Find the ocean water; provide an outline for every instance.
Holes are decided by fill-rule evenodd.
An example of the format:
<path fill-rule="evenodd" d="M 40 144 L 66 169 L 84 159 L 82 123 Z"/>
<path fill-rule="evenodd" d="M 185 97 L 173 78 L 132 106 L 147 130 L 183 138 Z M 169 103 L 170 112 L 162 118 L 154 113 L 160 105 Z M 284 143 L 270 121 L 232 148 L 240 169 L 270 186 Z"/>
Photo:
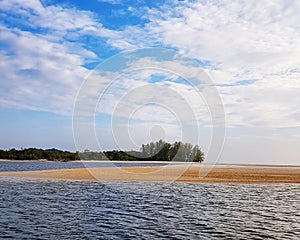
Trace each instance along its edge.
<path fill-rule="evenodd" d="M 38 180 L 24 180 L 2 177 L 0 181 L 0 213 L 0 229 L 1 239 L 281 239 L 299 239 L 300 233 L 300 201 L 299 184 L 272 184 L 266 185 L 214 184 L 170 183 L 112 183 Z"/>
<path fill-rule="evenodd" d="M 90 168 L 105 167 L 125 167 L 146 166 L 162 166 L 166 164 L 160 163 L 153 163 L 125 162 L 92 162 L 94 161 L 88 162 L 63 162 L 47 161 L 43 162 L 31 161 L 7 161 L 5 162 L 0 162 L 0 172 L 11 171 L 22 171 L 45 170 L 63 169 L 78 168 L 82 168 L 86 167 Z"/>

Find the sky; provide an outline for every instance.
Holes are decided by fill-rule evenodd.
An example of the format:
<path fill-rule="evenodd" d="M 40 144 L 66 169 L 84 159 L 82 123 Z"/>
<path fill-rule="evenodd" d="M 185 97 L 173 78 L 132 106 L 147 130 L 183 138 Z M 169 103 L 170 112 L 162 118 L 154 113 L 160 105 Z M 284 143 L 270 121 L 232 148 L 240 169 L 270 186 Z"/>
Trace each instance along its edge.
<path fill-rule="evenodd" d="M 0 0 L 0 149 L 29 147 L 48 148 L 52 147 L 73 151 L 77 150 L 138 149 L 141 144 L 161 139 L 171 142 L 179 140 L 199 144 L 211 160 L 226 163 L 299 164 L 300 128 L 300 2 L 296 0 L 255 1 L 251 0 L 198 1 L 102 0 Z"/>

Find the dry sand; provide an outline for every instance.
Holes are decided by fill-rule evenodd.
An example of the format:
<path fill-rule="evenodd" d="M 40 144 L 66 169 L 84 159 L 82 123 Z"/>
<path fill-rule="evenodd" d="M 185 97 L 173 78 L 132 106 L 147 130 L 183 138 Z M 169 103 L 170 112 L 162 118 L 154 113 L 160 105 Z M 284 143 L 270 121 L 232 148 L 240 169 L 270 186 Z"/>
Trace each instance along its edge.
<path fill-rule="evenodd" d="M 36 171 L 16 172 L 0 172 L 0 176 L 13 177 L 18 177 L 34 179 L 67 180 L 90 181 L 132 181 L 169 182 L 174 181 L 178 182 L 221 183 L 300 183 L 300 166 L 274 166 L 244 165 L 229 165 L 205 166 L 198 164 L 184 165 L 170 165 L 159 167 L 126 167 L 120 168 L 116 167 L 112 168 L 92 168 L 49 170 Z"/>

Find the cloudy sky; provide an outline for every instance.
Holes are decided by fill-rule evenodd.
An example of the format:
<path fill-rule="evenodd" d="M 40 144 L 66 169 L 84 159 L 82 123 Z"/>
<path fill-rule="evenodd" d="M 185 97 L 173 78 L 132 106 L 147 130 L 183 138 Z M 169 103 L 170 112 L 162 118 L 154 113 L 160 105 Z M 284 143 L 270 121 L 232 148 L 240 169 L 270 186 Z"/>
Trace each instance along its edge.
<path fill-rule="evenodd" d="M 85 106 L 93 118 L 93 130 L 102 149 L 121 148 L 137 148 L 141 143 L 162 138 L 169 141 L 182 140 L 200 144 L 207 154 L 213 142 L 214 113 L 219 106 L 218 101 L 210 105 L 211 98 L 221 100 L 226 130 L 223 147 L 212 151 L 220 152 L 219 162 L 246 163 L 299 164 L 300 126 L 300 1 L 294 0 L 201 1 L 95 0 L 0 0 L 0 134 L 0 149 L 28 147 L 55 148 L 76 150 L 76 146 L 80 148 L 99 149 L 93 143 L 89 143 L 89 136 L 79 134 L 86 128 L 74 129 L 74 106 Z M 129 61 L 127 53 L 139 51 L 145 48 L 168 49 L 197 64 L 189 65 L 188 60 L 177 62 L 176 57 L 167 58 L 158 51 L 155 56 L 144 52 L 135 54 Z M 189 80 L 198 78 L 200 85 L 195 87 Z M 86 145 L 75 145 L 78 135 Z M 132 144 L 128 144 L 124 135 L 129 135 Z M 192 130 L 191 125 L 197 126 L 197 131 Z"/>

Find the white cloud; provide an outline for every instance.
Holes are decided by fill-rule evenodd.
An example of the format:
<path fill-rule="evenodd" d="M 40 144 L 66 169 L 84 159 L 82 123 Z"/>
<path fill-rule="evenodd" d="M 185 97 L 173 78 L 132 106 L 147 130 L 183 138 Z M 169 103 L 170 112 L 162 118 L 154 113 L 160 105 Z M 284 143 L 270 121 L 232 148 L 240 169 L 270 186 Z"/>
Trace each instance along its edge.
<path fill-rule="evenodd" d="M 12 30 L 1 26 L 1 33 L 0 40 L 2 44 L 6 44 L 5 50 L 1 51 L 0 57 L 2 62 L 0 69 L 3 79 L 0 83 L 1 87 L 1 98 L 0 103 L 2 107 L 13 107 L 63 113 L 71 113 L 73 103 L 77 90 L 88 71 L 88 70 L 81 66 L 84 62 L 84 58 L 79 55 L 70 53 L 67 47 L 61 44 L 54 43 L 30 33 L 18 30 Z M 11 56 L 10 52 L 14 52 Z"/>
<path fill-rule="evenodd" d="M 89 34 L 100 37 L 108 37 L 112 38 L 117 36 L 115 32 L 105 28 L 102 25 L 98 20 L 95 13 L 89 11 L 79 10 L 75 8 L 69 8 L 56 5 L 43 6 L 43 4 L 38 0 L 25 1 L 23 0 L 12 0 L 10 1 L 1 1 L 0 4 L 2 11 L 6 11 L 10 14 L 17 14 L 16 20 L 21 17 L 25 20 L 27 25 L 33 28 L 41 28 L 47 30 L 51 30 L 51 34 L 48 34 L 54 37 L 60 37 L 64 36 L 71 37 L 78 37 L 82 34 Z"/>
<path fill-rule="evenodd" d="M 121 0 L 98 0 L 98 2 L 101 2 L 113 4 L 120 4 L 121 2 Z"/>
<path fill-rule="evenodd" d="M 287 64 L 296 64 L 294 56 L 290 58 L 289 54 L 299 54 L 299 28 L 296 20 L 298 15 L 299 5 L 296 0 L 287 5 L 282 1 L 275 1 L 271 2 L 267 1 L 223 1 L 222 3 L 198 2 L 194 2 L 183 4 L 159 14 L 159 17 L 153 14 L 149 28 L 152 32 L 156 33 L 162 42 L 177 47 L 192 56 L 202 59 L 213 61 L 215 63 L 219 63 L 226 68 L 229 67 L 234 70 L 241 67 L 253 67 L 265 69 L 267 65 L 269 70 L 275 69 L 274 62 L 278 64 L 283 66 Z M 286 60 L 279 63 L 278 58 Z M 291 21 L 286 19 L 290 17 Z"/>
<path fill-rule="evenodd" d="M 146 28 L 165 45 L 175 47 L 188 56 L 207 61 L 212 64 L 205 67 L 216 84 L 230 84 L 230 87 L 217 87 L 225 104 L 226 118 L 229 126 L 235 126 L 239 125 L 254 126 L 286 127 L 299 126 L 299 121 L 292 116 L 298 115 L 300 107 L 299 94 L 300 86 L 299 82 L 300 50 L 300 17 L 299 13 L 300 7 L 299 1 L 227 1 L 218 2 L 194 1 L 177 3 L 172 7 L 165 5 L 160 10 L 150 9 L 149 14 L 150 22 Z M 245 85 L 235 83 L 245 80 L 255 81 L 251 84 Z"/>
<path fill-rule="evenodd" d="M 80 38 L 87 35 L 97 40 L 105 39 L 109 45 L 119 49 L 132 49 L 134 46 L 123 39 L 119 32 L 104 28 L 94 13 L 73 8 L 64 7 L 57 5 L 44 5 L 38 0 L 32 0 L 28 1 L 20 0 L 15 0 L 5 1 L 0 1 L 0 5 L 2 17 L 16 23 L 0 27 L 1 34 L 0 39 L 3 49 L 0 51 L 2 80 L 0 84 L 1 88 L 1 96 L 0 103 L 2 107 L 11 108 L 28 109 L 46 111 L 65 114 L 71 114 L 78 89 L 89 72 L 85 65 L 87 63 L 98 60 L 102 53 L 98 56 L 91 49 L 88 42 Z M 22 29 L 24 25 L 26 30 Z"/>
<path fill-rule="evenodd" d="M 1 14 L 9 19 L 13 19 L 20 28 L 9 26 L 0 26 L 0 42 L 3 47 L 0 53 L 1 63 L 0 68 L 2 79 L 0 83 L 1 89 L 1 96 L 0 103 L 2 107 L 38 110 L 47 111 L 65 114 L 71 114 L 74 102 L 78 89 L 89 71 L 84 65 L 89 62 L 97 60 L 98 56 L 93 52 L 87 49 L 84 42 L 80 38 L 85 35 L 91 35 L 97 38 L 112 38 L 116 35 L 113 31 L 103 28 L 91 12 L 78 10 L 74 8 L 64 8 L 60 6 L 45 6 L 38 0 L 23 1 L 23 0 L 0 1 Z M 22 24 L 33 29 L 29 31 L 22 29 Z M 21 25 L 19 21 L 23 21 Z"/>
<path fill-rule="evenodd" d="M 0 3 L 1 9 L 8 11 L 14 10 L 16 13 L 23 14 L 23 13 L 27 12 L 28 9 L 32 9 L 36 12 L 41 13 L 43 10 L 43 6 L 40 0 L 2 0 Z"/>
<path fill-rule="evenodd" d="M 97 111 L 111 115 L 129 117 L 133 114 L 134 111 L 142 107 L 146 107 L 150 104 L 156 104 L 157 106 L 165 107 L 165 110 L 170 111 L 181 121 L 186 121 L 191 123 L 200 122 L 203 124 L 210 124 L 210 117 L 211 106 L 207 106 L 206 100 L 200 89 L 191 85 L 194 83 L 182 82 L 178 82 L 178 77 L 194 77 L 202 74 L 202 70 L 198 68 L 186 66 L 175 62 L 167 61 L 155 61 L 148 58 L 141 58 L 127 66 L 126 72 L 118 73 L 111 72 L 107 73 L 105 77 L 99 76 L 97 71 L 90 75 L 82 89 L 77 102 L 83 102 L 83 111 L 86 112 L 87 105 L 91 105 L 90 111 L 94 113 L 97 100 L 100 99 Z M 173 121 L 168 114 L 159 113 L 155 113 L 154 109 L 148 109 L 147 113 L 135 115 L 135 119 L 144 121 L 148 120 L 167 123 Z M 209 81 L 202 85 L 212 85 Z M 156 79 L 157 75 L 160 78 Z"/>
<path fill-rule="evenodd" d="M 262 1 L 180 2 L 171 6 L 166 5 L 158 9 L 151 9 L 144 17 L 151 21 L 144 26 L 127 26 L 121 31 L 114 31 L 103 27 L 94 13 L 73 8 L 64 8 L 58 5 L 54 6 L 43 5 L 39 0 L 13 0 L 0 2 L 1 9 L 23 17 L 31 27 L 43 29 L 47 32 L 28 32 L 15 28 L 2 27 L 0 39 L 8 46 L 0 52 L 4 79 L 1 83 L 2 89 L 8 89 L 1 97 L 2 105 L 25 107 L 61 112 L 70 112 L 77 89 L 88 72 L 83 64 L 98 57 L 95 53 L 86 49 L 83 42 L 74 41 L 85 35 L 106 39 L 108 44 L 117 49 L 125 50 L 161 44 L 177 48 L 187 56 L 211 62 L 204 67 L 215 83 L 224 103 L 228 126 L 253 125 L 284 127 L 299 126 L 299 91 L 300 37 L 299 1 Z M 170 86 L 184 97 L 194 109 L 200 106 L 198 98 L 188 87 L 170 82 Z M 124 93 L 139 82 L 124 78 L 121 86 L 114 89 L 123 88 Z M 111 111 L 113 99 L 118 99 L 123 95 L 115 91 L 110 95 L 111 101 L 103 107 Z M 191 68 L 183 68 L 173 64 L 177 72 L 198 75 L 197 71 L 193 72 Z M 209 121 L 201 106 L 196 114 L 198 119 Z M 146 79 L 149 74 L 145 70 L 139 78 Z M 236 83 L 244 80 L 254 81 L 244 85 Z M 176 97 L 169 95 L 168 101 L 177 101 Z M 94 86 L 89 86 L 90 91 L 95 91 Z M 145 61 L 144 66 L 152 63 Z M 167 67 L 160 64 L 161 68 Z"/>

